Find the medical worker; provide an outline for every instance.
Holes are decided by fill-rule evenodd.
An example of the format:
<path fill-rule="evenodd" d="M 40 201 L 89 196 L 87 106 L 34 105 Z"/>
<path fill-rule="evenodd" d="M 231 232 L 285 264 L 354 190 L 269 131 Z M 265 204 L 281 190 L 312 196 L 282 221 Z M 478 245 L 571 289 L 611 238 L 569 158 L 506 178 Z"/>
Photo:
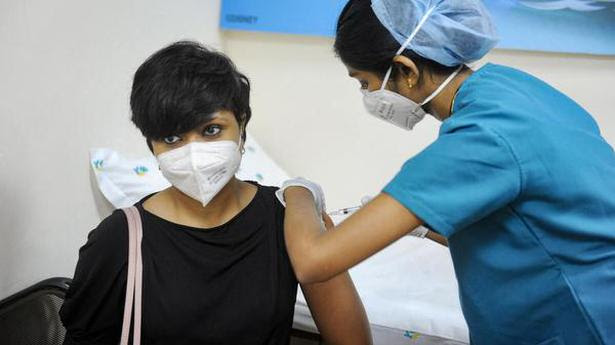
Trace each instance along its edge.
<path fill-rule="evenodd" d="M 301 179 L 287 181 L 281 194 L 286 202 L 286 241 L 300 282 L 321 281 L 342 272 L 423 225 L 447 238 L 458 282 L 462 308 L 469 327 L 471 344 L 507 344 L 554 345 L 615 344 L 615 151 L 601 135 L 595 119 L 577 103 L 544 82 L 522 71 L 490 63 L 474 72 L 466 65 L 485 56 L 496 44 L 496 31 L 486 10 L 479 0 L 351 0 L 344 9 L 337 24 L 335 49 L 351 76 L 360 82 L 367 112 L 407 131 L 428 114 L 442 121 L 437 140 L 409 160 L 376 198 L 331 231 L 324 232 L 312 199 L 322 205 L 323 196 L 317 184 Z"/>

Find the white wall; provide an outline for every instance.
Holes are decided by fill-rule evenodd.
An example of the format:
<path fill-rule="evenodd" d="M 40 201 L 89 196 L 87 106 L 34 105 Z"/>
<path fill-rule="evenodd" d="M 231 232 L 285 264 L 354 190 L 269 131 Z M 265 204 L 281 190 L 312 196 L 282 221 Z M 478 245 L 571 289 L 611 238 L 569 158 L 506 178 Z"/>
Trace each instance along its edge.
<path fill-rule="evenodd" d="M 330 209 L 356 205 L 362 196 L 376 194 L 393 177 L 405 160 L 418 152 L 436 138 L 439 123 L 431 118 L 426 119 L 411 132 L 405 132 L 367 114 L 363 108 L 358 82 L 347 77 L 345 68 L 332 52 L 333 39 L 271 34 L 224 31 L 223 44 L 226 51 L 243 71 L 250 77 L 253 84 L 253 119 L 248 128 L 264 148 L 292 175 L 301 175 L 315 180 L 323 185 Z M 503 51 L 496 50 L 483 60 L 508 65 L 525 70 L 547 81 L 583 105 L 597 120 L 605 137 L 611 144 L 615 144 L 615 57 L 606 57 Z"/>
<path fill-rule="evenodd" d="M 147 149 L 139 133 L 129 121 L 129 97 L 132 74 L 145 58 L 165 45 L 180 39 L 193 39 L 219 46 L 218 24 L 219 0 L 116 0 L 94 1 L 68 0 L 1 0 L 0 8 L 0 298 L 50 276 L 72 276 L 78 249 L 86 240 L 86 235 L 107 211 L 104 201 L 94 199 L 88 163 L 88 148 L 102 146 L 112 147 L 129 154 L 147 154 Z"/>
<path fill-rule="evenodd" d="M 78 249 L 85 241 L 86 235 L 109 210 L 92 185 L 88 162 L 88 148 L 100 146 L 111 147 L 134 156 L 148 153 L 139 133 L 129 121 L 128 101 L 132 74 L 148 54 L 177 39 L 190 38 L 222 47 L 252 80 L 254 117 L 249 129 L 267 151 L 291 174 L 306 176 L 320 182 L 326 190 L 330 209 L 356 204 L 363 195 L 377 193 L 407 159 L 436 138 L 438 123 L 429 118 L 409 134 L 368 116 L 363 109 L 357 83 L 346 77 L 345 67 L 334 57 L 331 39 L 256 33 L 226 32 L 220 42 L 217 27 L 219 0 L 114 0 L 87 2 L 76 0 L 43 1 L 1 0 L 0 5 L 0 215 L 0 298 L 50 276 L 72 276 Z M 547 80 L 584 105 L 597 118 L 608 141 L 615 144 L 615 98 L 611 89 L 615 83 L 615 58 L 496 51 L 487 59 L 521 68 Z"/>

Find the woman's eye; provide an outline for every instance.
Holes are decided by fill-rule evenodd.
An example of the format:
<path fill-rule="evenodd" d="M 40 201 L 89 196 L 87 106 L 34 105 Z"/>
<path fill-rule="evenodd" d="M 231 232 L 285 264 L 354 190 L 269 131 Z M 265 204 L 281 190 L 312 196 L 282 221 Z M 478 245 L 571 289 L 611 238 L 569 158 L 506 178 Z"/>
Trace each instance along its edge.
<path fill-rule="evenodd" d="M 203 134 L 206 136 L 214 136 L 219 134 L 221 130 L 220 126 L 216 125 L 210 125 L 212 126 L 208 126 L 204 129 Z"/>
<path fill-rule="evenodd" d="M 165 137 L 163 140 L 165 143 L 171 145 L 176 143 L 182 139 L 177 136 L 168 136 L 170 137 Z"/>
<path fill-rule="evenodd" d="M 367 90 L 369 85 L 368 82 L 364 81 L 360 81 L 361 87 L 361 89 Z"/>

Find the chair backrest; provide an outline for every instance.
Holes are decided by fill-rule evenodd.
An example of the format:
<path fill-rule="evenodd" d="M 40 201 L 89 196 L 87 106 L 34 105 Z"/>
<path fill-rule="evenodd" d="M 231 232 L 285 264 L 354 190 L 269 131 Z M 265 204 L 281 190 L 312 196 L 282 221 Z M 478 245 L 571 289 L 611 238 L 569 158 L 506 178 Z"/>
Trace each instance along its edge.
<path fill-rule="evenodd" d="M 0 344 L 21 345 L 60 345 L 64 342 L 65 330 L 59 317 L 59 310 L 63 303 L 66 292 L 71 281 L 69 278 L 50 278 L 0 301 Z"/>

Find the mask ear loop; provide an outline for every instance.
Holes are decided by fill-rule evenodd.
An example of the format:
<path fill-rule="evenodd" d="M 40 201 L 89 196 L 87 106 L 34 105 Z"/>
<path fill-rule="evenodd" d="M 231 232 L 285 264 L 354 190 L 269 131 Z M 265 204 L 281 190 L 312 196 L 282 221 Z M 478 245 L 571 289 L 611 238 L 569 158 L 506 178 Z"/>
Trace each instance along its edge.
<path fill-rule="evenodd" d="M 239 149 L 239 151 L 241 154 L 241 155 L 245 154 L 245 142 L 244 137 L 245 129 L 242 129 L 242 133 L 240 135 L 240 140 L 238 145 Z"/>
<path fill-rule="evenodd" d="M 435 5 L 428 10 L 420 21 L 417 26 L 411 34 L 401 46 L 397 52 L 396 52 L 395 56 L 399 56 L 406 48 L 418 33 L 429 17 L 435 9 Z M 392 66 L 390 66 L 385 75 L 383 83 L 380 90 L 385 90 L 387 84 L 389 80 L 392 70 Z"/>
<path fill-rule="evenodd" d="M 421 107 L 422 106 L 428 103 L 441 93 L 440 92 L 459 74 L 464 65 L 460 65 L 438 88 L 426 99 L 421 103 Z"/>

